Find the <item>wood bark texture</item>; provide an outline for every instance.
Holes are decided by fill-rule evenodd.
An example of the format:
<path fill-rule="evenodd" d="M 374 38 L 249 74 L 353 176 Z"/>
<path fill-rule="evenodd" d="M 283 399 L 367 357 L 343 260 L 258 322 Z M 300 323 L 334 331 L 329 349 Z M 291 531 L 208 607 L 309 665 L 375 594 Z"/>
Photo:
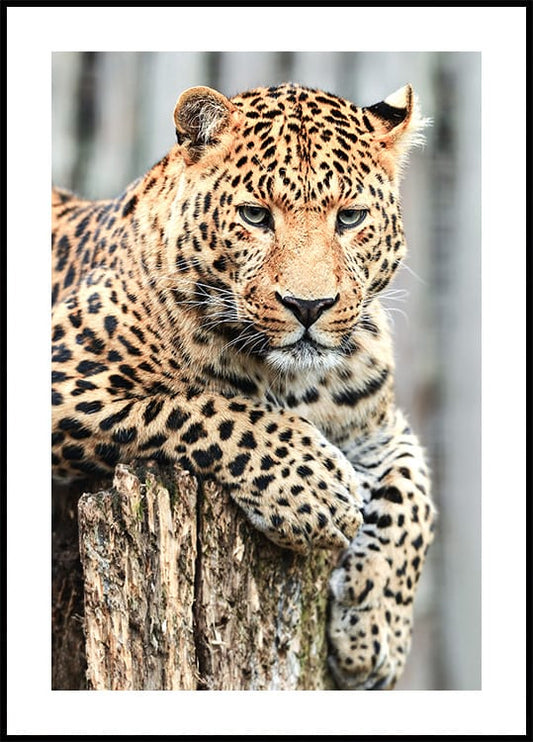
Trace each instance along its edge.
<path fill-rule="evenodd" d="M 79 555 L 78 540 L 78 525 L 77 504 L 81 493 L 77 488 L 57 485 L 53 487 L 52 532 L 52 603 L 51 607 L 52 631 L 52 659 L 51 686 L 53 690 L 86 690 L 86 665 L 85 642 L 83 628 L 84 601 L 83 578 Z"/>
<path fill-rule="evenodd" d="M 200 485 L 194 477 L 181 469 L 135 468 L 118 465 L 112 488 L 95 494 L 84 494 L 79 501 L 79 538 L 84 577 L 87 676 L 89 689 L 144 690 L 262 690 L 309 690 L 334 688 L 327 669 L 326 624 L 328 578 L 338 555 L 320 550 L 303 556 L 275 546 L 250 525 L 228 495 L 209 482 Z"/>

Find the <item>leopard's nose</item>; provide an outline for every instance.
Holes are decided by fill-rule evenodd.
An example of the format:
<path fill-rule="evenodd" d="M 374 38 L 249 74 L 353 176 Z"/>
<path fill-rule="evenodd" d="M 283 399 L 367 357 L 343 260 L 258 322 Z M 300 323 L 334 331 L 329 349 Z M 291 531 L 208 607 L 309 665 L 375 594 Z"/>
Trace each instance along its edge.
<path fill-rule="evenodd" d="M 305 299 L 292 296 L 282 296 L 276 291 L 276 297 L 279 302 L 291 311 L 302 325 L 307 329 L 316 322 L 322 313 L 338 302 L 339 298 L 339 293 L 333 298 Z"/>

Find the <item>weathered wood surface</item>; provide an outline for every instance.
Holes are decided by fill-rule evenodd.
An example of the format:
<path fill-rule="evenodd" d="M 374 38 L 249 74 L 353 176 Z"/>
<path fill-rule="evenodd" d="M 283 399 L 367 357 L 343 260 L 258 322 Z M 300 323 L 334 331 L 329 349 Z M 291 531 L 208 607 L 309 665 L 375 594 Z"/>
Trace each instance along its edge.
<path fill-rule="evenodd" d="M 251 526 L 227 495 L 208 482 L 200 487 L 194 477 L 180 470 L 136 470 L 118 465 L 112 490 L 82 496 L 79 503 L 80 550 L 85 582 L 85 625 L 88 685 L 93 689 L 179 689 L 240 690 L 325 689 L 333 687 L 327 670 L 325 633 L 328 578 L 337 554 L 320 550 L 304 556 L 276 547 Z"/>
<path fill-rule="evenodd" d="M 77 488 L 63 487 L 56 485 L 53 491 L 52 530 L 52 602 L 51 606 L 52 632 L 52 653 L 51 684 L 52 690 L 86 690 L 86 663 L 83 624 L 84 602 L 82 572 L 79 556 L 77 504 L 80 494 Z"/>

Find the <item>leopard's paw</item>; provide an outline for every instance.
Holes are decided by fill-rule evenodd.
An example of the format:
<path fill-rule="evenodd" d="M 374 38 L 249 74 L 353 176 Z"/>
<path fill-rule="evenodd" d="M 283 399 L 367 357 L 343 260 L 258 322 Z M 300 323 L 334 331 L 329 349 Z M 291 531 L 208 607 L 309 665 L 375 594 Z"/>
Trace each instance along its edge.
<path fill-rule="evenodd" d="M 344 559 L 332 575 L 330 582 L 331 593 L 330 597 L 328 625 L 329 655 L 328 660 L 331 672 L 339 688 L 350 690 L 386 690 L 394 687 L 403 670 L 410 646 L 412 630 L 412 617 L 411 606 L 398 605 L 394 597 L 388 597 L 387 590 L 389 566 L 381 555 L 375 555 L 366 563 L 354 552 L 347 550 Z"/>
<path fill-rule="evenodd" d="M 251 522 L 271 540 L 281 546 L 305 553 L 310 547 L 333 548 L 346 548 L 357 533 L 363 522 L 361 510 L 362 502 L 360 480 L 352 466 L 342 453 L 317 433 L 314 442 L 307 433 L 306 446 L 306 456 L 299 459 L 285 460 L 279 469 L 270 468 L 267 473 L 252 474 L 251 479 L 231 494 L 238 504 L 243 508 Z"/>

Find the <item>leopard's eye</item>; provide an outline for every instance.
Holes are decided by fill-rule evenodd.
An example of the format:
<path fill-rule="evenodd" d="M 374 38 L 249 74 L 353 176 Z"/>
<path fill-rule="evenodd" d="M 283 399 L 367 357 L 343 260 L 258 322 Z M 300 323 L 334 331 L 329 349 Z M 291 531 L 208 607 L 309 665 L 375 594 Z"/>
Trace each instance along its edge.
<path fill-rule="evenodd" d="M 337 219 L 337 227 L 342 230 L 353 228 L 360 225 L 364 220 L 368 213 L 368 209 L 346 209 L 338 212 Z"/>
<path fill-rule="evenodd" d="M 242 205 L 238 210 L 241 217 L 245 222 L 253 226 L 262 227 L 272 227 L 272 217 L 270 211 L 263 207 L 247 205 Z"/>

